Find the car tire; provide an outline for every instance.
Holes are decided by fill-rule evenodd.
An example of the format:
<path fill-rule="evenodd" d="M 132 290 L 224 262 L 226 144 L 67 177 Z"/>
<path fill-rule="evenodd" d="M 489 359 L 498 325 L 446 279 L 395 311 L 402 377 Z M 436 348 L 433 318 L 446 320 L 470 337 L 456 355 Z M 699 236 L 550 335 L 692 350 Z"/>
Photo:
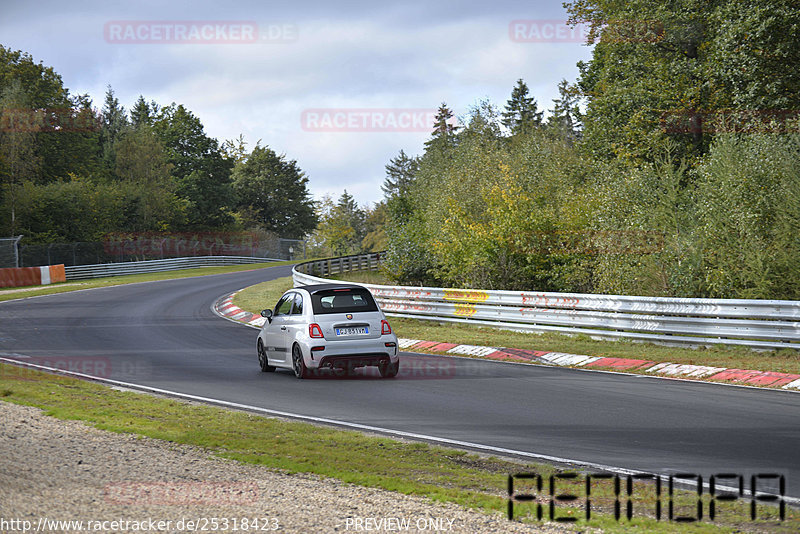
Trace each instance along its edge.
<path fill-rule="evenodd" d="M 394 378 L 398 374 L 399 368 L 399 360 L 397 362 L 386 365 L 380 365 L 379 368 L 380 373 L 383 378 Z"/>
<path fill-rule="evenodd" d="M 268 359 L 266 350 L 261 339 L 259 339 L 257 345 L 258 358 L 260 367 L 262 372 L 275 372 L 275 367 L 268 364 Z"/>
<path fill-rule="evenodd" d="M 296 378 L 301 379 L 306 378 L 310 375 L 304 361 L 301 348 L 295 344 L 292 349 L 292 367 Z"/>

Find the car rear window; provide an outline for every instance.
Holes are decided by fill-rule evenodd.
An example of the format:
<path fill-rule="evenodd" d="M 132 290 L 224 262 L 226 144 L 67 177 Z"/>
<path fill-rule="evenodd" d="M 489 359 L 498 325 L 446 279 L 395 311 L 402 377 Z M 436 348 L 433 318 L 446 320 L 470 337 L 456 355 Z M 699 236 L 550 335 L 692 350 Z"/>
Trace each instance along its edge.
<path fill-rule="evenodd" d="M 341 289 L 332 289 L 322 290 L 315 292 L 311 295 L 312 305 L 314 314 L 348 313 L 359 312 L 373 312 L 379 310 L 372 296 L 368 290 L 364 288 L 343 288 Z"/>

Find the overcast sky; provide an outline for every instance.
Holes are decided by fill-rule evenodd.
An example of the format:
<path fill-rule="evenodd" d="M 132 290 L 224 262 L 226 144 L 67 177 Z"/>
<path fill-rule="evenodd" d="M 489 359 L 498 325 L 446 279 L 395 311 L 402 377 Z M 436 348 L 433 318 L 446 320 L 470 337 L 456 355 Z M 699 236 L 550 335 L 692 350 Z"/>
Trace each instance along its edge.
<path fill-rule="evenodd" d="M 575 80 L 578 61 L 589 59 L 591 49 L 557 23 L 567 18 L 560 1 L 405 1 L 400 3 L 316 1 L 273 2 L 269 1 L 118 2 L 0 1 L 0 45 L 25 51 L 59 73 L 71 94 L 88 93 L 100 109 L 107 84 L 112 86 L 122 105 L 129 109 L 140 94 L 163 105 L 181 103 L 201 119 L 208 135 L 222 141 L 244 135 L 251 147 L 257 140 L 292 159 L 306 172 L 313 195 L 318 199 L 327 193 L 337 198 L 345 188 L 362 204 L 380 201 L 385 164 L 402 149 L 409 154 L 420 154 L 429 133 L 418 122 L 445 101 L 459 117 L 484 98 L 502 107 L 519 77 L 525 80 L 541 108 L 551 108 L 560 79 Z"/>

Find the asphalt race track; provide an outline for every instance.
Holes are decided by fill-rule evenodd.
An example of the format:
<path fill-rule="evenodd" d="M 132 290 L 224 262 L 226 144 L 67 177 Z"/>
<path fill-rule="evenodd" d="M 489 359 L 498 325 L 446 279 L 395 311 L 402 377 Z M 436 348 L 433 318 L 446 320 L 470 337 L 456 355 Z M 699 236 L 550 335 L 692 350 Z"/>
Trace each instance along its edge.
<path fill-rule="evenodd" d="M 261 270 L 96 289 L 0 303 L 0 356 L 43 365 L 66 367 L 92 375 L 184 393 L 288 412 L 659 474 L 696 473 L 705 477 L 717 473 L 753 474 L 774 472 L 786 476 L 787 496 L 800 497 L 800 394 L 559 368 L 457 358 L 447 358 L 403 353 L 400 376 L 390 381 L 362 374 L 343 379 L 331 377 L 297 381 L 290 372 L 263 373 L 259 371 L 255 348 L 256 330 L 216 317 L 211 310 L 212 303 L 225 293 L 290 273 L 290 266 Z"/>

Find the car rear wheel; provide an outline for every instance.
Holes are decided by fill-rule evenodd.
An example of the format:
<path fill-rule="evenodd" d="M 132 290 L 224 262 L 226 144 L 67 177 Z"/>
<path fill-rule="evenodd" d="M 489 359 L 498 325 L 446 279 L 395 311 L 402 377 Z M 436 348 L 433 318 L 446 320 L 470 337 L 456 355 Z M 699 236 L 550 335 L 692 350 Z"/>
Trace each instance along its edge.
<path fill-rule="evenodd" d="M 398 373 L 399 369 L 399 360 L 398 362 L 381 365 L 380 364 L 379 369 L 380 373 L 383 378 L 391 378 L 395 377 Z"/>
<path fill-rule="evenodd" d="M 269 366 L 267 354 L 265 348 L 261 339 L 259 339 L 257 345 L 258 358 L 260 366 L 262 372 L 271 372 L 275 371 L 275 367 L 270 365 Z"/>
<path fill-rule="evenodd" d="M 292 351 L 292 360 L 294 373 L 296 378 L 300 379 L 307 378 L 309 373 L 304 361 L 300 347 L 298 345 L 294 345 Z"/>

